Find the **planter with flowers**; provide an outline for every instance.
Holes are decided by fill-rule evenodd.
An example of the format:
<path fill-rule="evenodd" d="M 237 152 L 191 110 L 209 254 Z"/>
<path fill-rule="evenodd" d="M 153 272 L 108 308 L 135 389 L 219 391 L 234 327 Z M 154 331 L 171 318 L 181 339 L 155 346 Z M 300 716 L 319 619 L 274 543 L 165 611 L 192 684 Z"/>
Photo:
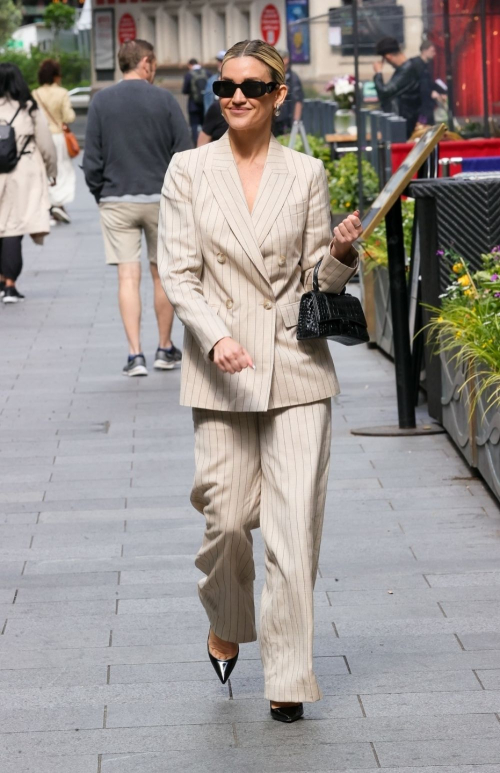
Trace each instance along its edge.
<path fill-rule="evenodd" d="M 331 92 L 333 98 L 339 105 L 334 117 L 334 126 L 336 134 L 348 134 L 355 135 L 357 130 L 356 127 L 356 117 L 354 109 L 355 99 L 355 86 L 356 82 L 354 76 L 340 76 L 333 79 L 326 85 L 326 90 Z"/>
<path fill-rule="evenodd" d="M 500 248 L 495 248 L 491 253 L 482 256 L 482 270 L 472 273 L 464 258 L 453 256 L 452 281 L 442 297 L 442 308 L 430 310 L 434 312 L 429 327 L 430 333 L 435 342 L 442 363 L 442 397 L 444 426 L 471 466 L 478 469 L 496 496 L 500 499 Z"/>

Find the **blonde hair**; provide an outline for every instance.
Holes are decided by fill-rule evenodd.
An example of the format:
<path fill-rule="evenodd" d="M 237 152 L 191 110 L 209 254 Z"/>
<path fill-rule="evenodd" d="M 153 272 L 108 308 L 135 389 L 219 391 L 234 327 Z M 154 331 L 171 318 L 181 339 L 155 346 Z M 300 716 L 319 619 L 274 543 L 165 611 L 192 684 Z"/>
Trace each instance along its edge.
<path fill-rule="evenodd" d="M 231 59 L 247 56 L 252 57 L 260 61 L 267 66 L 270 71 L 272 80 L 281 85 L 285 83 L 285 68 L 283 60 L 277 49 L 265 42 L 260 40 L 246 40 L 235 44 L 227 52 L 222 63 L 222 70 L 225 63 Z"/>

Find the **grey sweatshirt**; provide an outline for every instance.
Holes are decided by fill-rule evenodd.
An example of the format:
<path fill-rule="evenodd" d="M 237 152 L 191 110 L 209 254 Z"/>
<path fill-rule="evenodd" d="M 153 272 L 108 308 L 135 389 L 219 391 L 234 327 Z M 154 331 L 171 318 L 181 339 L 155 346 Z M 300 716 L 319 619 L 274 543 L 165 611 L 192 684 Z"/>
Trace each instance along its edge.
<path fill-rule="evenodd" d="M 83 166 L 87 185 L 97 201 L 105 197 L 119 197 L 129 195 L 145 195 L 160 194 L 166 170 L 174 153 L 192 148 L 191 136 L 180 107 L 171 93 L 164 89 L 156 87 L 143 80 L 125 80 L 96 94 L 90 105 L 86 133 Z"/>

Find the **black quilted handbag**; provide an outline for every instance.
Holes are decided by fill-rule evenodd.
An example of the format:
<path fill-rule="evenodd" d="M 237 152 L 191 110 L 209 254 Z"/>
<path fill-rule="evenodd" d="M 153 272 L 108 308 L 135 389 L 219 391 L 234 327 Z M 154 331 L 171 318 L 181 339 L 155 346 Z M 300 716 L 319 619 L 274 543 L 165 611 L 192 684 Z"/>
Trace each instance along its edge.
<path fill-rule="evenodd" d="M 318 285 L 318 274 L 321 263 L 320 260 L 313 271 L 313 290 L 303 294 L 300 304 L 297 331 L 297 340 L 307 340 L 325 338 L 350 346 L 368 342 L 369 338 L 365 316 L 359 299 L 349 294 L 344 290 L 339 294 L 320 292 Z"/>

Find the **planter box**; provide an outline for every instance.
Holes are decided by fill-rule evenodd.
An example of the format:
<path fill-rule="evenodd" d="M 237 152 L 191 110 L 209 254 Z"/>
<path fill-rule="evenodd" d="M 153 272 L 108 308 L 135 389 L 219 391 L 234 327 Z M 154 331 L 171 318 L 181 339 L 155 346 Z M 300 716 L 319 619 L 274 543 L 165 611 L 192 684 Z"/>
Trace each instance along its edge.
<path fill-rule="evenodd" d="M 476 467 L 476 460 L 473 422 L 469 422 L 469 399 L 470 393 L 468 389 L 460 391 L 467 377 L 464 366 L 452 359 L 448 353 L 441 353 L 440 357 L 442 369 L 442 424 L 471 467 Z"/>
<path fill-rule="evenodd" d="M 488 398 L 491 393 L 487 391 L 481 396 L 471 416 L 470 405 L 470 388 L 461 389 L 467 377 L 464 365 L 452 359 L 448 353 L 441 353 L 443 425 L 446 430 L 471 467 L 476 468 L 480 473 L 496 498 L 500 500 L 500 407 L 487 410 Z"/>
<path fill-rule="evenodd" d="M 368 271 L 364 270 L 363 260 L 360 276 L 362 300 L 367 321 L 371 342 L 375 343 L 379 348 L 392 358 L 394 357 L 392 318 L 388 269 L 382 265 Z"/>
<path fill-rule="evenodd" d="M 390 289 L 388 268 L 381 266 L 373 269 L 374 281 L 375 328 L 375 339 L 378 347 L 392 358 L 394 358 L 393 329 L 392 324 L 392 316 L 390 296 Z"/>
<path fill-rule="evenodd" d="M 492 390 L 487 390 L 478 402 L 475 413 L 475 431 L 476 465 L 478 470 L 496 497 L 500 500 L 500 408 L 487 410 L 488 398 Z"/>

